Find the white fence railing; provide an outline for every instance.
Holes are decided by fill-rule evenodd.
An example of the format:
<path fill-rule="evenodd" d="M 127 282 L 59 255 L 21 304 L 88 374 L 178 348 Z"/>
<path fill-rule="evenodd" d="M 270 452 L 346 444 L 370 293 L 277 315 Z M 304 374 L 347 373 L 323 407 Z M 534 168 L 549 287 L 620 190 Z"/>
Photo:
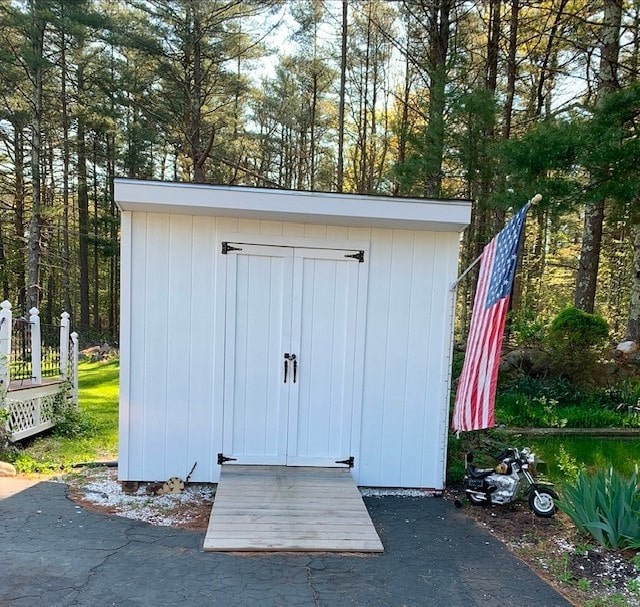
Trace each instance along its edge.
<path fill-rule="evenodd" d="M 31 308 L 28 320 L 24 318 L 14 319 L 10 302 L 4 300 L 0 305 L 0 407 L 8 410 L 7 428 L 12 440 L 18 440 L 53 427 L 55 416 L 59 409 L 78 405 L 78 334 L 70 331 L 69 313 L 65 312 L 61 314 L 59 326 L 59 340 L 49 332 L 48 339 L 43 341 L 43 329 L 37 308 Z M 47 327 L 53 329 L 58 333 L 58 327 Z"/>

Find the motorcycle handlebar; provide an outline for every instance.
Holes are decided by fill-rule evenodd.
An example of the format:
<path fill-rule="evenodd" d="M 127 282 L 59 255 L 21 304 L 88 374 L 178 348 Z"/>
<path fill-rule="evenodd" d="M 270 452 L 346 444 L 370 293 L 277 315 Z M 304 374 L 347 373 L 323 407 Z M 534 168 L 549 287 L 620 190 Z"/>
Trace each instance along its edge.
<path fill-rule="evenodd" d="M 501 461 L 508 458 L 516 458 L 517 456 L 517 452 L 514 448 L 510 448 L 503 450 L 501 453 L 496 456 L 496 460 Z"/>

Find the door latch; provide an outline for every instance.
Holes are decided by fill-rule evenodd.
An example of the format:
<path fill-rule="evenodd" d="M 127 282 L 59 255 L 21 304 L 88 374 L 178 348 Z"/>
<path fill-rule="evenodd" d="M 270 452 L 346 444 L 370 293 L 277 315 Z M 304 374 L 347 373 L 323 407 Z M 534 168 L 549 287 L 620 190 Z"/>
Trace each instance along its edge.
<path fill-rule="evenodd" d="M 287 383 L 288 375 L 288 369 L 289 361 L 291 361 L 293 365 L 293 383 L 296 383 L 297 379 L 297 363 L 296 354 L 284 353 L 284 383 Z"/>

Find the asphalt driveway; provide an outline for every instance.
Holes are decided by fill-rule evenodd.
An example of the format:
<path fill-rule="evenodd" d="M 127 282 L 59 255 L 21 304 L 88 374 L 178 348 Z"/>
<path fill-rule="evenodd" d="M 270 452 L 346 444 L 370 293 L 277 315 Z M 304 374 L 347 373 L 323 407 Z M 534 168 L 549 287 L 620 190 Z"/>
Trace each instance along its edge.
<path fill-rule="evenodd" d="M 381 606 L 496 607 L 521 606 L 570 607 L 569 603 L 535 575 L 499 542 L 473 524 L 448 502 L 437 498 L 370 498 L 364 499 L 386 550 L 382 555 L 286 554 L 239 555 L 201 552 L 203 533 L 157 527 L 122 518 L 106 516 L 86 511 L 66 498 L 66 485 L 50 482 L 37 483 L 9 496 L 0 478 L 0 607 L 105 606 L 139 606 L 302 607 Z"/>

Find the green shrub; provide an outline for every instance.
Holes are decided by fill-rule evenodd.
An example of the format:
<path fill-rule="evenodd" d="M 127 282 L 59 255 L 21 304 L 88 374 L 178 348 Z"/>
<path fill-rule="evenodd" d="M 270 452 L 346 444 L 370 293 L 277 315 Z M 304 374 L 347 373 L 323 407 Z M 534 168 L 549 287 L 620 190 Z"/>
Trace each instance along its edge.
<path fill-rule="evenodd" d="M 21 452 L 14 457 L 12 462 L 19 474 L 27 474 L 40 473 L 45 474 L 65 470 L 67 467 L 61 463 L 49 461 L 39 461 L 35 459 L 29 454 L 24 452 Z"/>
<path fill-rule="evenodd" d="M 10 441 L 10 433 L 7 427 L 7 423 L 10 416 L 10 410 L 0 407 L 0 460 L 9 460 L 14 454 L 15 448 Z"/>
<path fill-rule="evenodd" d="M 581 473 L 585 472 L 586 470 L 584 463 L 578 463 L 577 459 L 570 454 L 563 445 L 560 445 L 557 455 L 557 466 L 562 473 L 566 483 L 576 483 Z"/>
<path fill-rule="evenodd" d="M 565 377 L 579 383 L 595 383 L 593 379 L 598 377 L 597 366 L 606 348 L 609 332 L 607 323 L 602 317 L 582 311 L 576 308 L 570 307 L 559 313 L 552 323 L 546 337 L 546 343 L 550 350 L 554 374 Z"/>
<path fill-rule="evenodd" d="M 589 535 L 602 546 L 613 549 L 622 549 L 635 546 L 640 542 L 640 495 L 637 485 L 637 470 L 627 479 L 611 468 L 605 470 L 601 469 L 592 474 L 580 470 L 575 482 L 565 485 L 564 496 L 559 503 L 559 508 L 565 512 L 580 531 Z"/>
<path fill-rule="evenodd" d="M 509 333 L 510 341 L 519 347 L 530 347 L 539 345 L 544 341 L 545 327 L 545 323 L 530 309 L 523 309 L 516 312 L 512 311 L 509 314 Z"/>
<path fill-rule="evenodd" d="M 53 434 L 69 438 L 79 438 L 93 435 L 96 431 L 97 426 L 94 420 L 86 413 L 80 409 L 72 406 L 57 410 L 54 420 L 55 424 Z"/>

